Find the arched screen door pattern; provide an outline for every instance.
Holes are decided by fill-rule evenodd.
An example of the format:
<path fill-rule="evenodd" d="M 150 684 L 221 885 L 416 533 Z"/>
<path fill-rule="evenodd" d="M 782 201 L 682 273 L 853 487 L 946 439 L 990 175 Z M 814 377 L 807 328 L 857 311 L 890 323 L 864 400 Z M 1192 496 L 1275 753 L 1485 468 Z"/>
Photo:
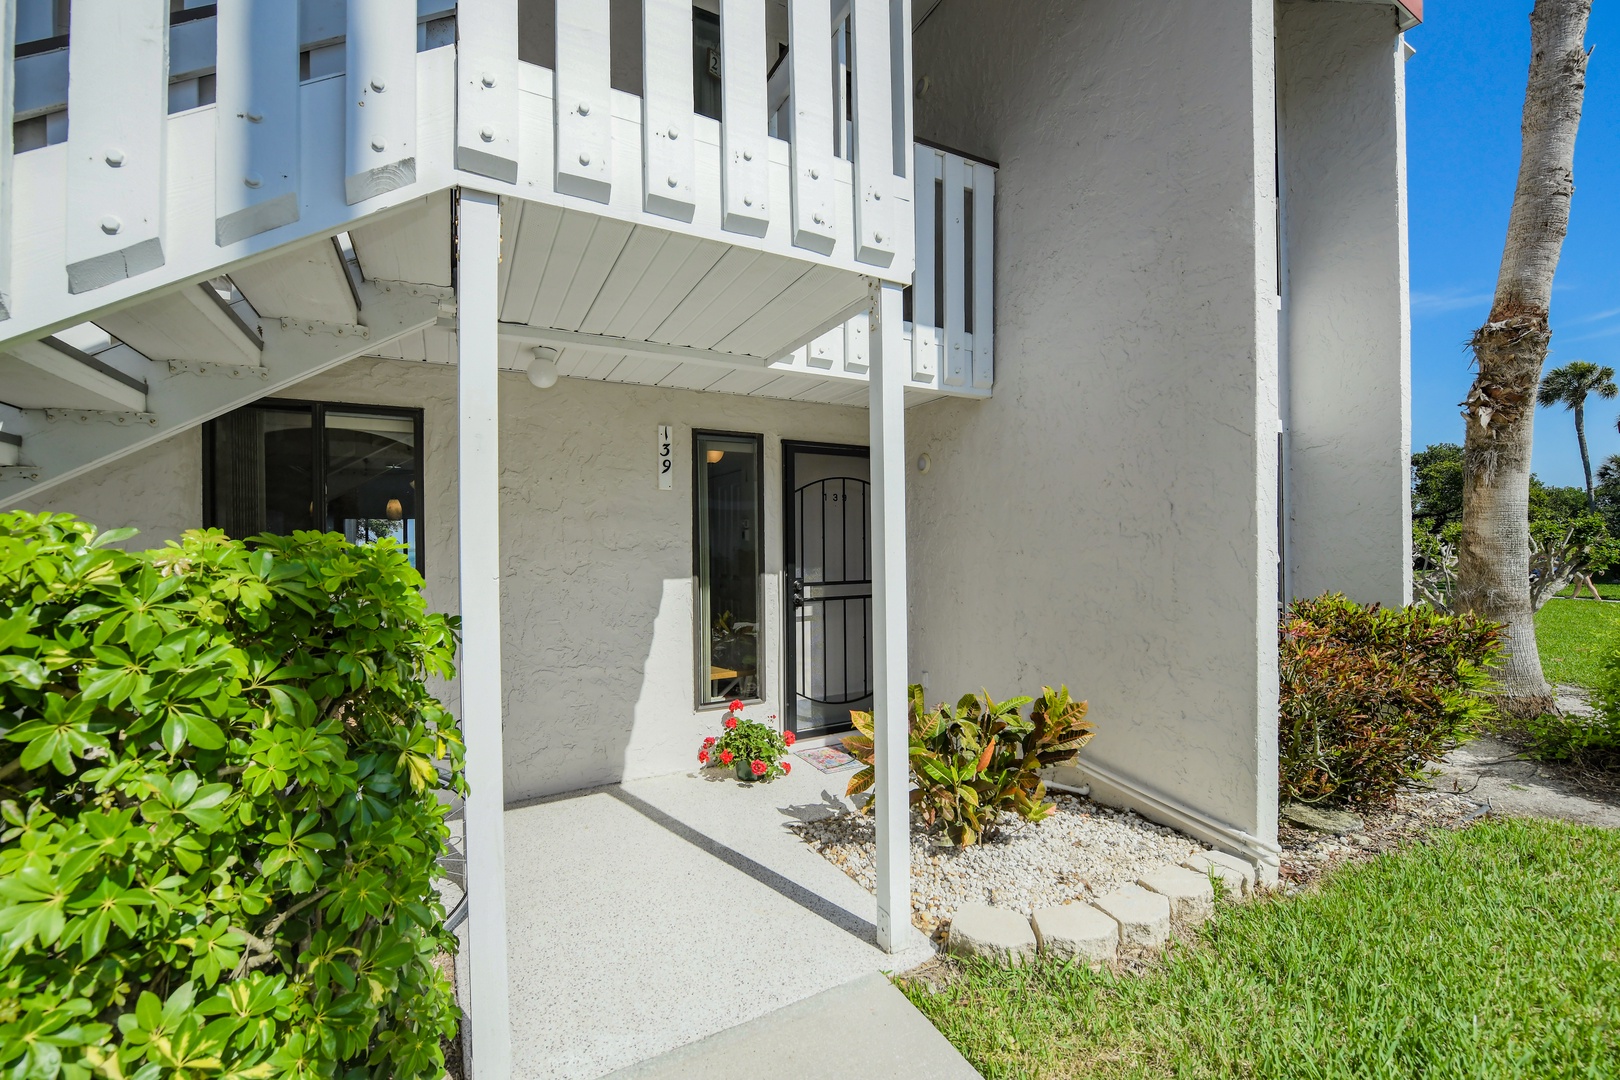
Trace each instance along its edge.
<path fill-rule="evenodd" d="M 869 708 L 872 694 L 872 586 L 870 556 L 870 484 L 865 477 L 837 474 L 812 480 L 793 489 L 793 577 L 791 581 L 794 654 L 795 728 L 801 734 L 849 727 L 848 711 Z M 865 465 L 864 461 L 845 459 L 844 466 Z"/>

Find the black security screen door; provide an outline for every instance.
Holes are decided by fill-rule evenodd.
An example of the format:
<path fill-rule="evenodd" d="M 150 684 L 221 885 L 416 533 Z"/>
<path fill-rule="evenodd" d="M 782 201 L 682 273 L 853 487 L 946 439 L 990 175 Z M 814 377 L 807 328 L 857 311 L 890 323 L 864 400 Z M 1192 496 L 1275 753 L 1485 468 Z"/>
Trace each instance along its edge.
<path fill-rule="evenodd" d="M 801 736 L 848 730 L 850 711 L 872 708 L 872 598 L 869 461 L 865 449 L 784 444 L 784 461 L 786 510 L 785 535 L 789 596 L 787 633 L 790 695 L 786 704 L 788 726 Z"/>

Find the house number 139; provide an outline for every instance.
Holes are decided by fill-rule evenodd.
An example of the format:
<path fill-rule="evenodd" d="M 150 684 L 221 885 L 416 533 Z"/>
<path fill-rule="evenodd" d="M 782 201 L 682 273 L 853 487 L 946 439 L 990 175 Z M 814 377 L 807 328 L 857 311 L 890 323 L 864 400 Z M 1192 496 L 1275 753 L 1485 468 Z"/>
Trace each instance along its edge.
<path fill-rule="evenodd" d="M 659 425 L 657 430 L 658 450 L 658 486 L 660 490 L 672 490 L 673 462 L 671 428 L 667 425 Z"/>

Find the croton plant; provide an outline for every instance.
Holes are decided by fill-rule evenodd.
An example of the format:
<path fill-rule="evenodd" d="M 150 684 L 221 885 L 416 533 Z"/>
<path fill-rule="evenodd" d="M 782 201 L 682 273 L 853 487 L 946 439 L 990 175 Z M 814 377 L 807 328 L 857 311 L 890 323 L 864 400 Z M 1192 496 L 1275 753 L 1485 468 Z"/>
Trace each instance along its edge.
<path fill-rule="evenodd" d="M 740 700 L 731 701 L 723 721 L 723 729 L 720 735 L 706 737 L 698 753 L 698 760 L 702 766 L 734 769 L 740 779 L 761 780 L 767 781 L 791 773 L 791 763 L 785 760 L 788 750 L 795 742 L 794 732 L 778 732 L 773 725 L 743 718 L 744 703 Z M 773 721 L 777 718 L 773 715 L 768 718 Z"/>

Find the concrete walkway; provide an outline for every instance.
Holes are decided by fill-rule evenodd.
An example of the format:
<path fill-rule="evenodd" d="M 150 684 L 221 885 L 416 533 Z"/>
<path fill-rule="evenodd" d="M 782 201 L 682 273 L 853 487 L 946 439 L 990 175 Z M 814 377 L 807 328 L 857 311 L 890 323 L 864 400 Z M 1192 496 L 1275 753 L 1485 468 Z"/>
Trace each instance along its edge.
<path fill-rule="evenodd" d="M 851 1076 L 881 1080 L 981 1080 L 980 1075 L 882 975 L 869 975 L 612 1075 L 611 1080 L 848 1080 Z"/>
<path fill-rule="evenodd" d="M 1502 815 L 1559 819 L 1576 823 L 1620 828 L 1620 805 L 1582 791 L 1559 776 L 1558 770 L 1523 757 L 1510 745 L 1490 737 L 1480 737 L 1450 753 L 1438 767 L 1438 775 L 1430 782 L 1436 790 L 1460 792 L 1490 806 L 1491 812 Z"/>
<path fill-rule="evenodd" d="M 766 1016 L 873 973 L 904 971 L 933 955 L 920 933 L 900 955 L 885 954 L 875 946 L 875 899 L 789 832 L 787 823 L 827 814 L 840 807 L 847 776 L 820 773 L 795 759 L 794 774 L 769 784 L 749 785 L 688 774 L 627 783 L 513 809 L 506 816 L 510 990 L 514 1069 L 516 1080 L 591 1080 Z M 827 1049 L 830 1068 L 866 1039 L 863 1018 L 851 1036 L 851 1013 L 823 1024 L 810 1010 L 803 1031 L 778 1027 L 754 1063 L 756 1072 L 772 1054 L 797 1043 Z"/>

